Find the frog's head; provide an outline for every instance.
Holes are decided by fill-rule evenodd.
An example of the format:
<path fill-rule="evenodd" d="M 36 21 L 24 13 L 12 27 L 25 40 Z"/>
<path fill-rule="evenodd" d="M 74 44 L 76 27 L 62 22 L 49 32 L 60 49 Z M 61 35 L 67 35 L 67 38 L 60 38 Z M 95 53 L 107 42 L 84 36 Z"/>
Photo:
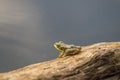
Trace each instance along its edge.
<path fill-rule="evenodd" d="M 64 44 L 64 42 L 63 41 L 59 41 L 59 42 L 54 43 L 54 46 L 58 51 L 63 52 L 65 50 L 63 46 Z"/>

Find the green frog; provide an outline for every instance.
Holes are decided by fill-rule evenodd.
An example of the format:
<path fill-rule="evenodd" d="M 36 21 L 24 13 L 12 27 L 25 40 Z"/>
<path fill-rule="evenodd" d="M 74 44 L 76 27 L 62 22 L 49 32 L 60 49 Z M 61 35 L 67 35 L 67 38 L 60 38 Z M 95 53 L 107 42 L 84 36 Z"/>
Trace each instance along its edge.
<path fill-rule="evenodd" d="M 62 58 L 68 56 L 70 56 L 80 53 L 81 49 L 81 46 L 76 46 L 72 44 L 68 45 L 70 44 L 66 44 L 62 41 L 60 41 L 55 43 L 54 42 L 54 47 L 60 52 L 60 56 L 59 54 L 58 58 Z"/>

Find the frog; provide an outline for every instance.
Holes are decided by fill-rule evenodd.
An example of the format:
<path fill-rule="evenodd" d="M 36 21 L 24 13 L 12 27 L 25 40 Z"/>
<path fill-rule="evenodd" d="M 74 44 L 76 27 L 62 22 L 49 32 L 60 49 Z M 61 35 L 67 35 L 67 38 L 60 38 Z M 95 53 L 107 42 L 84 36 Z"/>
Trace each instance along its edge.
<path fill-rule="evenodd" d="M 60 42 L 55 42 L 54 45 L 55 49 L 57 49 L 59 51 L 60 55 L 59 54 L 58 58 L 62 58 L 68 56 L 70 56 L 80 53 L 81 49 L 81 46 L 76 46 L 72 44 L 67 44 L 62 41 L 58 41 Z"/>

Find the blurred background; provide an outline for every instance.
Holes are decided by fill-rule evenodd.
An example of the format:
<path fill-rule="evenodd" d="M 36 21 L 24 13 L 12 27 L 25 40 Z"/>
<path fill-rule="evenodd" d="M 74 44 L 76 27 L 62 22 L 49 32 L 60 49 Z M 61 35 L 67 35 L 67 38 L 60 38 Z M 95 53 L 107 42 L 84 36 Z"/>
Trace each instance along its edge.
<path fill-rule="evenodd" d="M 82 45 L 87 45 L 99 42 L 118 41 L 120 41 L 120 0 L 0 0 L 0 72 L 4 72 L 9 71 L 23 67 L 30 64 L 46 61 L 51 60 L 56 58 L 59 54 L 54 48 L 53 46 L 54 42 L 61 40 L 69 44 Z"/>

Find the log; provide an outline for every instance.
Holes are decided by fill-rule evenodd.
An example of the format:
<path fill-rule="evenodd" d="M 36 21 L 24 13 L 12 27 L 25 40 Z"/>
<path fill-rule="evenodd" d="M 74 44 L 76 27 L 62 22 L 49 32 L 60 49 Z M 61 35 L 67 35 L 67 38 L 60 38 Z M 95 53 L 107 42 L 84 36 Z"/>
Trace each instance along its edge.
<path fill-rule="evenodd" d="M 103 43 L 98 43 L 86 46 L 81 46 L 82 48 L 79 54 L 74 55 L 70 56 L 62 57 L 64 58 L 57 58 L 53 60 L 39 63 L 34 64 L 30 65 L 27 66 L 19 69 L 4 73 L 0 73 L 0 80 L 120 80 L 120 42 L 101 42 Z"/>

